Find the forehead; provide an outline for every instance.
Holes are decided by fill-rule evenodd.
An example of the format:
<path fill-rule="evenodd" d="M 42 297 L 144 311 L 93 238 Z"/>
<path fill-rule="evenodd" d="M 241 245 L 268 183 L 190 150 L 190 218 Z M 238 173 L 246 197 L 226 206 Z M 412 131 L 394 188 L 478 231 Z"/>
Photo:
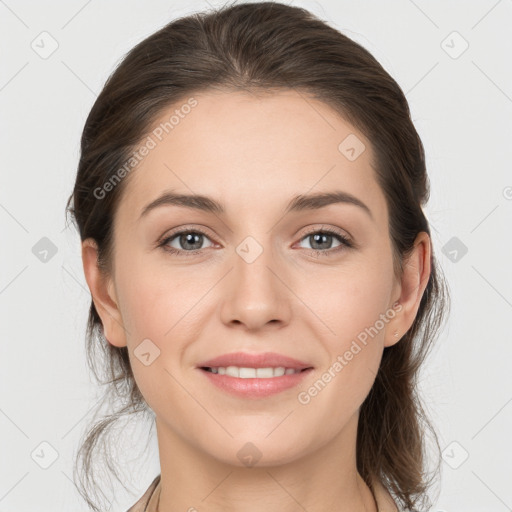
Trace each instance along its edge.
<path fill-rule="evenodd" d="M 168 108 L 156 119 L 145 142 L 152 146 L 128 177 L 118 216 L 131 217 L 134 222 L 146 204 L 157 197 L 164 190 L 172 189 L 181 193 L 196 193 L 214 197 L 226 205 L 227 213 L 233 215 L 250 205 L 255 208 L 272 204 L 284 208 L 290 197 L 303 193 L 335 190 L 344 190 L 371 204 L 377 215 L 385 210 L 384 198 L 377 184 L 373 167 L 373 153 L 369 140 L 326 104 L 303 93 L 291 89 L 269 93 L 211 91 L 195 94 Z"/>

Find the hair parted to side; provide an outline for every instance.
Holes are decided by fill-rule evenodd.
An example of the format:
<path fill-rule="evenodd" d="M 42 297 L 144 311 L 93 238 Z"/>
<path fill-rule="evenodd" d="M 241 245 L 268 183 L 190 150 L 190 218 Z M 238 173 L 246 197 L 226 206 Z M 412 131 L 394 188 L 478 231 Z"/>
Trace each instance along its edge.
<path fill-rule="evenodd" d="M 400 87 L 367 50 L 306 10 L 276 2 L 260 2 L 228 5 L 221 8 L 176 19 L 135 46 L 112 73 L 91 109 L 83 130 L 76 181 L 66 206 L 78 228 L 81 240 L 92 237 L 98 246 L 100 268 L 107 274 L 112 270 L 113 219 L 128 178 L 123 178 L 120 183 L 99 200 L 95 194 L 125 163 L 162 111 L 192 95 L 212 88 L 261 92 L 292 88 L 324 102 L 366 136 L 372 144 L 378 181 L 385 195 L 389 212 L 389 233 L 391 237 L 396 275 L 401 276 L 402 263 L 411 251 L 417 234 L 422 231 L 431 233 L 422 208 L 428 200 L 429 188 L 423 145 L 412 122 L 407 101 Z M 449 308 L 448 289 L 432 252 L 431 274 L 413 325 L 398 343 L 385 349 L 376 380 L 360 411 L 357 441 L 357 468 L 371 489 L 373 477 L 379 479 L 401 506 L 410 509 L 429 506 L 428 491 L 439 470 L 439 447 L 436 434 L 425 413 L 417 389 L 418 373 Z M 111 346 L 104 337 L 100 318 L 91 300 L 86 336 L 88 363 L 98 382 L 106 388 L 102 404 L 120 398 L 121 406 L 90 429 L 78 452 L 76 469 L 80 467 L 79 491 L 93 511 L 100 510 L 91 497 L 98 487 L 94 477 L 93 464 L 97 452 L 107 453 L 107 467 L 122 483 L 108 454 L 109 434 L 119 419 L 131 413 L 148 413 L 149 409 L 134 380 L 126 347 Z M 427 472 L 426 433 L 431 434 L 436 446 L 436 468 Z"/>

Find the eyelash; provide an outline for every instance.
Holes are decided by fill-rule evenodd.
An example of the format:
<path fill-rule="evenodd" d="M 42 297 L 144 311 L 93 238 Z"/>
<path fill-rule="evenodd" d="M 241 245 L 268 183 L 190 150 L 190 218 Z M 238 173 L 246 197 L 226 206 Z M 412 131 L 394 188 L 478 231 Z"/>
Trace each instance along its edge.
<path fill-rule="evenodd" d="M 323 250 L 308 249 L 314 252 L 315 256 L 331 256 L 347 248 L 353 248 L 354 244 L 346 236 L 339 232 L 331 229 L 318 229 L 318 228 L 305 234 L 300 240 L 302 240 L 314 234 L 320 234 L 332 235 L 338 239 L 341 243 L 341 245 L 332 249 Z M 193 229 L 186 229 L 172 233 L 171 235 L 167 237 L 157 244 L 158 247 L 171 254 L 181 257 L 187 257 L 197 255 L 201 253 L 204 249 L 198 249 L 190 251 L 186 251 L 173 248 L 166 245 L 172 240 L 180 235 L 193 233 L 194 234 L 201 234 L 208 238 L 211 238 L 204 231 L 198 228 Z"/>

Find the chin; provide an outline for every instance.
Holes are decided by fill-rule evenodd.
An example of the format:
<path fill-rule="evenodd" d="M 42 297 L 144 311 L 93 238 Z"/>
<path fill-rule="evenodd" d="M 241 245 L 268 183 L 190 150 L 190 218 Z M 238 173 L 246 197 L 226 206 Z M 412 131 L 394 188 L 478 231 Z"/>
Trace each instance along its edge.
<path fill-rule="evenodd" d="M 212 457 L 226 464 L 239 467 L 268 467 L 279 466 L 291 463 L 304 455 L 303 450 L 298 450 L 297 446 L 300 446 L 295 439 L 293 441 L 288 437 L 288 443 L 278 436 L 271 440 L 272 434 L 269 438 L 267 432 L 254 434 L 246 432 L 245 435 L 231 439 L 223 445 L 217 444 L 218 450 L 211 454 Z"/>

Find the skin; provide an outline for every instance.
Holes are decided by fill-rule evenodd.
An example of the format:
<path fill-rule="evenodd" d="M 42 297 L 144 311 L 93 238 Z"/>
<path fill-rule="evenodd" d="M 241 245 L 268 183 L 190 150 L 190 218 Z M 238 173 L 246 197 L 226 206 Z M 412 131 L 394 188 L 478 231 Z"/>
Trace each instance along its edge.
<path fill-rule="evenodd" d="M 384 348 L 398 342 L 414 321 L 430 272 L 430 241 L 427 233 L 420 233 L 400 279 L 394 275 L 386 202 L 372 167 L 373 155 L 370 141 L 324 103 L 291 90 L 258 96 L 245 92 L 209 91 L 194 95 L 198 104 L 144 159 L 128 179 L 114 224 L 114 271 L 109 277 L 99 274 L 95 242 L 88 238 L 82 245 L 83 270 L 108 341 L 116 347 L 128 346 L 136 383 L 155 414 L 161 466 L 160 512 L 198 510 L 211 512 L 232 511 L 375 511 L 374 500 L 356 470 L 355 446 L 359 409 L 374 381 Z M 273 351 L 303 360 L 315 367 L 312 373 L 297 387 L 257 401 L 238 398 L 218 390 L 195 366 L 203 360 L 238 350 L 254 353 Z M 365 328 L 374 324 L 398 300 L 402 308 L 306 406 L 298 402 L 298 393 L 311 387 Z M 333 190 L 348 191 L 369 206 L 373 218 L 353 204 L 334 204 L 318 210 L 283 215 L 286 205 L 294 195 Z M 142 208 L 166 190 L 208 195 L 223 203 L 227 212 L 221 215 L 168 205 L 156 209 L 138 221 Z M 155 245 L 176 227 L 205 229 L 200 255 L 176 256 Z M 320 245 L 321 255 L 313 252 L 312 228 L 338 229 L 357 245 L 336 251 L 341 242 L 334 237 Z M 352 132 L 367 148 L 352 162 L 337 147 Z M 250 235 L 264 250 L 250 265 L 235 250 Z M 161 352 L 147 367 L 132 352 L 147 337 Z M 237 454 L 250 441 L 261 451 L 261 459 L 251 468 L 243 464 Z M 383 512 L 396 510 L 386 490 L 376 482 L 379 507 Z M 184 252 L 193 250 L 177 236 L 166 244 Z M 175 105 L 158 118 L 155 126 L 169 118 Z"/>

